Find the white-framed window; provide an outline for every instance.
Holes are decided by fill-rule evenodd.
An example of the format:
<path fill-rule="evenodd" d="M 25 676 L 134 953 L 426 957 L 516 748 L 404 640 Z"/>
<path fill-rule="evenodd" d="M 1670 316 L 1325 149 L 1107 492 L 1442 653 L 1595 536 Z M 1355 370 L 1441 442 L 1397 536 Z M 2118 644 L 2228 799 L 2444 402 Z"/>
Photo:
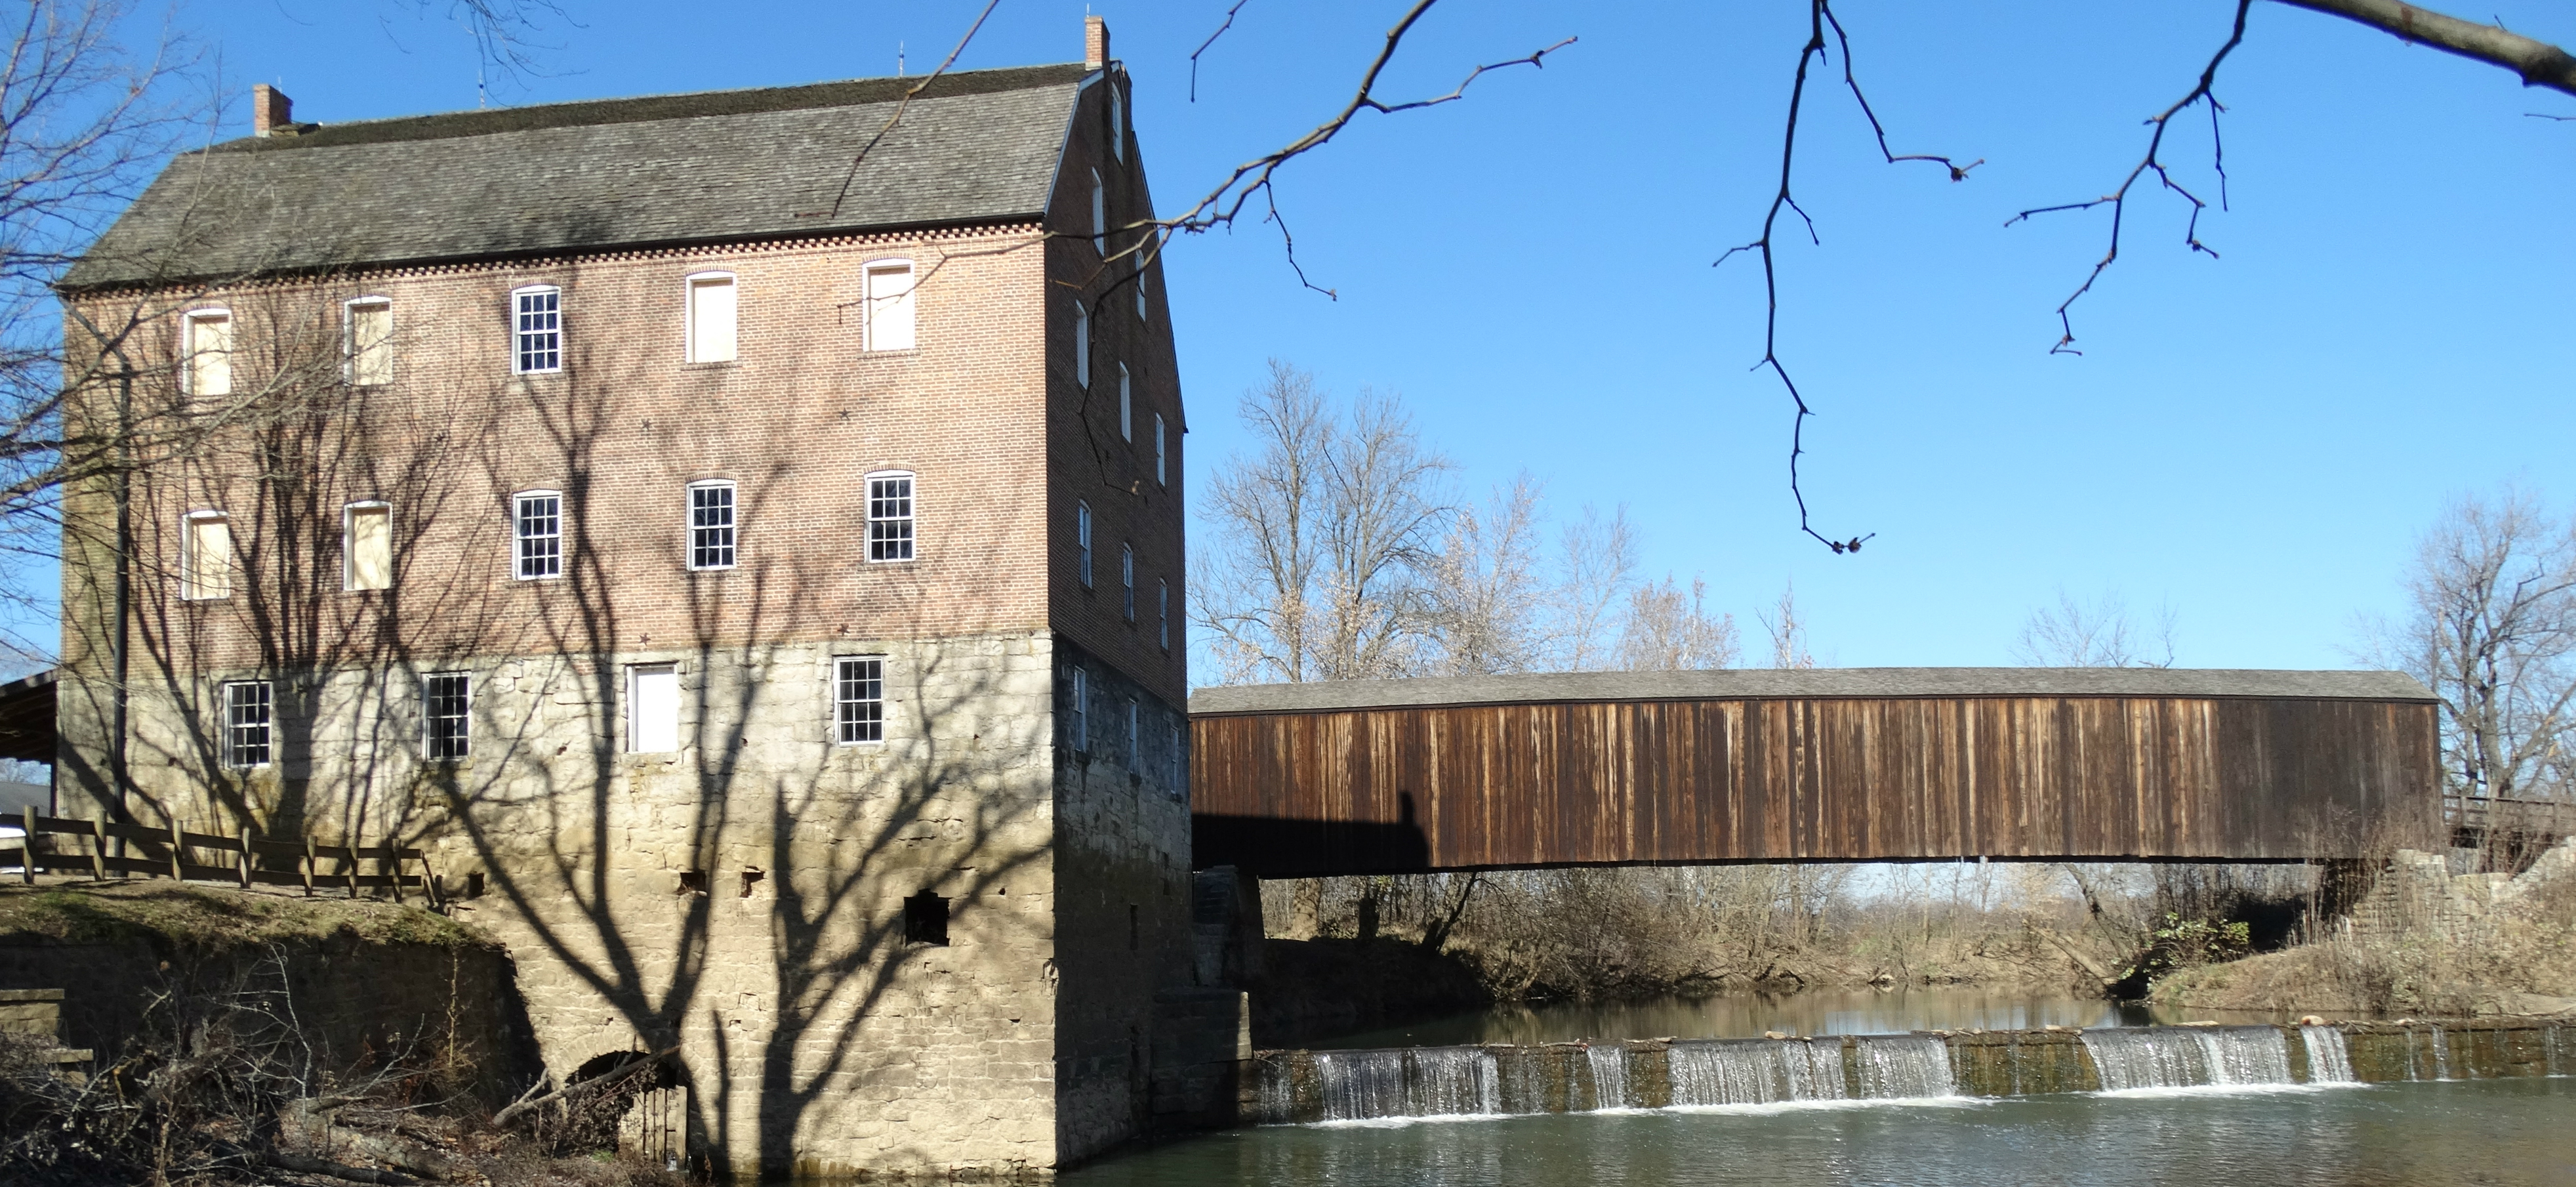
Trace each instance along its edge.
<path fill-rule="evenodd" d="M 833 681 L 835 740 L 840 746 L 883 742 L 884 733 L 884 656 L 845 656 L 835 658 Z"/>
<path fill-rule="evenodd" d="M 512 292 L 513 324 L 513 372 L 520 374 L 559 372 L 562 368 L 563 331 L 560 289 L 555 286 L 541 285 L 520 288 Z"/>
<path fill-rule="evenodd" d="M 689 535 L 688 546 L 688 568 L 695 570 L 729 569 L 736 565 L 736 487 L 732 481 L 706 480 L 690 483 L 687 489 Z"/>
<path fill-rule="evenodd" d="M 1158 485 L 1167 486 L 1167 457 L 1165 420 L 1159 412 L 1153 416 L 1153 436 L 1155 475 Z"/>
<path fill-rule="evenodd" d="M 868 559 L 872 562 L 912 561 L 915 555 L 914 474 L 907 472 L 881 472 L 866 476 L 868 511 L 867 531 Z"/>
<path fill-rule="evenodd" d="M 681 719 L 680 672 L 676 663 L 630 665 L 627 670 L 628 711 L 627 716 L 627 750 L 633 753 L 671 753 L 681 749 L 680 730 Z"/>
<path fill-rule="evenodd" d="M 460 672 L 427 673 L 423 678 L 423 755 L 428 761 L 462 760 L 470 755 L 471 680 L 469 674 Z"/>
<path fill-rule="evenodd" d="M 735 275 L 723 272 L 707 272 L 686 276 L 686 361 L 692 363 L 722 363 L 735 361 L 737 354 L 737 292 Z"/>
<path fill-rule="evenodd" d="M 513 526 L 515 549 L 514 576 L 523 580 L 557 578 L 562 571 L 563 496 L 557 491 L 528 491 L 513 496 Z"/>
<path fill-rule="evenodd" d="M 1077 383 L 1087 390 L 1091 381 L 1091 321 L 1088 309 L 1080 300 L 1074 302 L 1074 324 Z"/>
<path fill-rule="evenodd" d="M 1127 769 L 1131 774 L 1141 773 L 1140 703 L 1131 696 L 1125 703 L 1125 757 Z"/>
<path fill-rule="evenodd" d="M 1105 188 L 1099 173 L 1095 168 L 1091 173 L 1091 191 L 1090 195 L 1093 238 L 1096 253 L 1106 257 L 1107 210 Z"/>
<path fill-rule="evenodd" d="M 1119 424 L 1122 441 L 1133 441 L 1132 391 L 1129 371 L 1125 363 L 1121 362 L 1117 364 L 1118 378 L 1118 398 Z"/>
<path fill-rule="evenodd" d="M 1113 158 L 1123 162 L 1123 144 L 1125 136 L 1125 128 L 1122 96 L 1113 81 L 1107 88 L 1108 128 Z"/>
<path fill-rule="evenodd" d="M 1086 501 L 1077 501 L 1075 526 L 1077 539 L 1078 557 L 1077 569 L 1079 582 L 1086 589 L 1093 587 L 1092 544 L 1092 514 Z"/>
<path fill-rule="evenodd" d="M 1175 721 L 1167 726 L 1167 742 L 1166 771 L 1167 785 L 1173 800 L 1186 800 L 1186 753 L 1183 727 Z"/>
<path fill-rule="evenodd" d="M 1158 579 L 1158 636 L 1161 649 L 1168 652 L 1171 647 L 1170 614 L 1170 592 L 1168 579 Z"/>
<path fill-rule="evenodd" d="M 1136 273 L 1133 286 L 1133 299 L 1136 315 L 1140 323 L 1147 320 L 1147 305 L 1145 289 L 1147 275 L 1140 251 L 1134 266 Z"/>
<path fill-rule="evenodd" d="M 272 684 L 266 681 L 227 682 L 222 688 L 224 707 L 223 750 L 225 766 L 237 769 L 248 769 L 270 765 L 272 760 L 273 720 Z"/>
<path fill-rule="evenodd" d="M 914 268 L 909 260 L 886 260 L 866 264 L 863 271 L 865 318 L 865 351 L 897 351 L 914 349 L 916 344 L 916 305 Z"/>
<path fill-rule="evenodd" d="M 234 344 L 234 328 L 230 310 L 222 308 L 191 310 L 184 315 L 182 380 L 190 397 L 228 396 L 232 390 L 232 356 Z"/>
<path fill-rule="evenodd" d="M 1089 702 L 1089 685 L 1087 669 L 1077 666 L 1071 673 L 1069 736 L 1071 747 L 1075 752 L 1087 752 L 1089 748 L 1088 714 Z"/>
<path fill-rule="evenodd" d="M 1133 624 L 1136 620 L 1135 573 L 1134 555 L 1130 544 L 1122 542 L 1120 559 L 1122 584 L 1122 616 L 1126 622 Z"/>
<path fill-rule="evenodd" d="M 228 515 L 222 511 L 204 510 L 189 513 L 183 521 L 180 557 L 180 597 L 185 600 L 211 600 L 228 598 L 232 590 L 233 546 Z"/>
<path fill-rule="evenodd" d="M 353 591 L 389 589 L 393 583 L 392 542 L 390 505 L 380 501 L 360 501 L 344 506 L 344 589 Z"/>
<path fill-rule="evenodd" d="M 394 366 L 393 315 L 390 298 L 367 295 L 347 302 L 344 315 L 344 342 L 346 377 L 349 383 L 358 387 L 382 386 L 392 383 Z"/>

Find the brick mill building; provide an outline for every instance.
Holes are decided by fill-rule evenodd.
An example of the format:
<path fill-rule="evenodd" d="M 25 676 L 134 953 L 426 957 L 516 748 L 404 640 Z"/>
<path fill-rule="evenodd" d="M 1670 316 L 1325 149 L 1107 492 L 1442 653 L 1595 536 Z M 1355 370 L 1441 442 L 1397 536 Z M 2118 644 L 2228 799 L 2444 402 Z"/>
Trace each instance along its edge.
<path fill-rule="evenodd" d="M 295 123 L 284 96 L 260 87 L 254 136 L 180 156 L 66 278 L 71 342 L 98 359 L 72 397 L 75 424 L 126 423 L 132 461 L 67 493 L 60 811 L 207 830 L 421 845 L 469 918 L 508 941 L 542 1057 L 558 1076 L 614 1053 L 679 1047 L 692 1149 L 730 1170 L 1003 1170 L 1060 1166 L 1124 1140 L 1147 1122 L 1155 992 L 1188 981 L 1181 391 L 1162 275 L 1119 258 L 1117 228 L 1152 211 L 1122 72 L 1092 19 L 1086 63 L 948 74 L 894 112 L 918 79 L 879 79 L 334 124 Z"/>

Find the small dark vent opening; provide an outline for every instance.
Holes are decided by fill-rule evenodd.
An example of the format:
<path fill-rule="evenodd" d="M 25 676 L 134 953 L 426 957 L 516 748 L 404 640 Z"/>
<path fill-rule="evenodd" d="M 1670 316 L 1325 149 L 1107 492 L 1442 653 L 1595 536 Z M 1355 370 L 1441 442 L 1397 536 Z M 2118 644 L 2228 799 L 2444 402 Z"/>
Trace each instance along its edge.
<path fill-rule="evenodd" d="M 949 900 L 926 889 L 918 894 L 904 900 L 905 937 L 907 942 L 944 946 L 948 944 Z"/>
<path fill-rule="evenodd" d="M 708 894 L 708 882 L 705 870 L 693 870 L 681 872 L 677 894 L 684 896 L 704 896 Z"/>
<path fill-rule="evenodd" d="M 759 868 L 746 868 L 741 872 L 739 897 L 751 898 L 765 875 Z"/>

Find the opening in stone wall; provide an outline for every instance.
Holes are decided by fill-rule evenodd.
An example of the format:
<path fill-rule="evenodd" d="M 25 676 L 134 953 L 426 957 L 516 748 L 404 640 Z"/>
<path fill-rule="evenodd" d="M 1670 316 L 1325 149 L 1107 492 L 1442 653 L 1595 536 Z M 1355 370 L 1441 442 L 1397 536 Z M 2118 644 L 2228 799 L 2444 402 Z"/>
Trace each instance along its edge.
<path fill-rule="evenodd" d="M 905 915 L 906 942 L 944 946 L 948 944 L 949 900 L 926 889 L 904 901 Z"/>

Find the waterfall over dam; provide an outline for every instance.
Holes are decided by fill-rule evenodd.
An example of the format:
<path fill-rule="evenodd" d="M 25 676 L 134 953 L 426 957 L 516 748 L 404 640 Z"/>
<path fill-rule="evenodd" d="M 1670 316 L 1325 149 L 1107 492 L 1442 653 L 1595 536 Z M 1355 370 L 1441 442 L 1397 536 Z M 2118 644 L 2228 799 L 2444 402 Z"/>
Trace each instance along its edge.
<path fill-rule="evenodd" d="M 1684 1040 L 1263 1052 L 1241 1066 L 1239 1116 L 1247 1123 L 1272 1124 L 1657 1109 L 1692 1110 L 1870 1101 L 1933 1101 L 2063 1092 L 2284 1088 L 2392 1081 L 2563 1075 L 2576 1071 L 2566 1024 L 2538 1021 L 2488 1023 L 2208 1026 L 1932 1032 L 1909 1034 L 1727 1040 Z"/>

